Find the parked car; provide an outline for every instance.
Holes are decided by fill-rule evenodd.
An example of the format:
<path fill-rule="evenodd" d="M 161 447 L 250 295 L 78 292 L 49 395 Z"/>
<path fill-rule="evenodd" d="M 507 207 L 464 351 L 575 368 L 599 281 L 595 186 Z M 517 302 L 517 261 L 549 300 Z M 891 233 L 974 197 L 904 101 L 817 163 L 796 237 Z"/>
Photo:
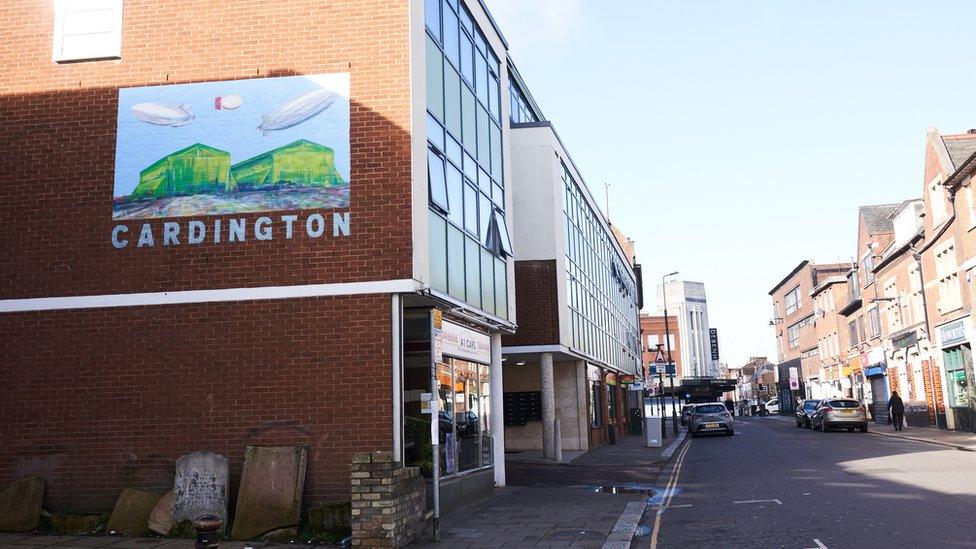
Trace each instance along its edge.
<path fill-rule="evenodd" d="M 868 432 L 868 424 L 867 413 L 863 405 L 858 401 L 851 399 L 837 398 L 839 399 L 825 399 L 820 402 L 811 419 L 811 425 L 813 429 L 819 429 L 823 432 L 837 428 L 846 428 L 849 432 L 857 429 L 864 433 Z"/>
<path fill-rule="evenodd" d="M 684 404 L 682 408 L 680 416 L 680 424 L 683 426 L 687 426 L 688 422 L 695 405 L 693 404 Z"/>
<path fill-rule="evenodd" d="M 769 399 L 765 404 L 765 409 L 766 415 L 771 414 L 779 414 L 779 403 L 777 398 Z"/>
<path fill-rule="evenodd" d="M 700 434 L 716 432 L 722 432 L 729 436 L 734 436 L 734 421 L 732 416 L 723 404 L 719 403 L 706 403 L 704 404 L 695 404 L 687 422 L 688 431 L 691 437 L 695 437 Z"/>
<path fill-rule="evenodd" d="M 803 401 L 801 406 L 798 407 L 795 414 L 796 418 L 796 426 L 810 428 L 812 427 L 812 417 L 819 405 L 821 401 L 817 399 L 808 399 Z"/>

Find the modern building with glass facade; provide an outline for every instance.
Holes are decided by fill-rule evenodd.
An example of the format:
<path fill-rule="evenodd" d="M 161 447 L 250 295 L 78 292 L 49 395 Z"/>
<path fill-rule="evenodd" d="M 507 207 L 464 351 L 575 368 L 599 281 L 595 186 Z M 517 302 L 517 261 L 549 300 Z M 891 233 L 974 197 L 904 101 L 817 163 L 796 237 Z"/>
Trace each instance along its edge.
<path fill-rule="evenodd" d="M 522 416 L 505 417 L 506 450 L 541 450 L 547 458 L 555 452 L 554 423 L 559 420 L 561 449 L 584 451 L 631 433 L 631 409 L 639 412 L 640 392 L 634 383 L 642 377 L 639 314 L 642 303 L 639 265 L 633 264 L 594 199 L 551 123 L 545 120 L 518 80 L 512 85 L 512 113 L 524 121 L 511 120 L 512 192 L 515 197 L 513 228 L 515 245 L 516 299 L 529 313 L 520 316 L 518 332 L 503 336 L 505 408 L 531 410 Z"/>

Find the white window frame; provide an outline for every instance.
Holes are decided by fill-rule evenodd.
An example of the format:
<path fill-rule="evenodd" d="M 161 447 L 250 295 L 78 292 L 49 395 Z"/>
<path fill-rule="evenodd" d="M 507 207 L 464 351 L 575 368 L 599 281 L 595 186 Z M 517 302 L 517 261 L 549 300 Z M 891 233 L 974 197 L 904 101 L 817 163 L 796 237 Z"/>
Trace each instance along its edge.
<path fill-rule="evenodd" d="M 948 217 L 948 213 L 946 201 L 945 191 L 942 185 L 942 178 L 941 174 L 928 183 L 928 199 L 933 216 L 933 226 L 937 227 L 944 223 Z"/>
<path fill-rule="evenodd" d="M 107 59 L 120 59 L 122 46 L 123 10 L 123 0 L 54 0 L 54 9 L 55 13 L 53 31 L 52 59 L 55 63 Z M 65 37 L 86 34 L 82 33 L 65 34 L 65 26 L 70 14 L 85 10 L 77 8 L 87 4 L 92 11 L 115 11 L 105 16 L 112 18 L 113 28 L 103 33 L 112 35 L 110 45 L 98 50 L 81 53 L 64 52 Z"/>

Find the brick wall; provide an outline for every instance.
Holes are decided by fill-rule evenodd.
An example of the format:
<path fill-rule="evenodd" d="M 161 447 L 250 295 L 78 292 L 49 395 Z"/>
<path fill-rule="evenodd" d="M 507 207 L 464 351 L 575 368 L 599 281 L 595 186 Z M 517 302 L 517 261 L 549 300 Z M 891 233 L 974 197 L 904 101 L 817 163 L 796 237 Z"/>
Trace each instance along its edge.
<path fill-rule="evenodd" d="M 182 454 L 203 449 L 223 454 L 230 462 L 232 499 L 236 493 L 246 445 L 308 445 L 309 451 L 306 503 L 349 500 L 349 465 L 354 451 L 392 450 L 389 295 L 122 308 L 0 315 L 0 341 L 4 342 L 0 411 L 0 485 L 35 473 L 47 479 L 46 509 L 109 510 L 125 486 L 163 492 L 172 486 L 175 461 Z"/>
<path fill-rule="evenodd" d="M 4 169 L 0 171 L 0 232 L 4 240 L 4 261 L 0 262 L 0 298 L 13 298 L 394 279 L 411 277 L 410 120 L 409 3 L 380 0 L 282 1 L 125 0 L 122 60 L 52 64 L 53 1 L 7 0 L 0 14 L 0 27 L 6 29 L 0 55 L 5 77 L 0 82 L 0 143 L 5 143 Z M 117 89 L 122 87 L 322 73 L 350 72 L 351 237 L 309 239 L 302 229 L 292 239 L 188 246 L 114 249 L 110 242 L 116 133 Z M 142 221 L 128 222 L 130 236 L 138 231 Z M 149 220 L 158 237 L 163 220 Z M 247 214 L 248 226 L 262 213 Z M 284 232 L 275 214 L 274 232 Z"/>
<path fill-rule="evenodd" d="M 556 260 L 515 261 L 516 304 L 518 302 L 517 332 L 512 335 L 503 335 L 502 346 L 559 344 L 559 315 L 556 282 Z"/>
<path fill-rule="evenodd" d="M 422 535 L 425 524 L 423 517 L 426 510 L 426 483 L 417 467 L 404 467 L 399 463 L 393 461 L 391 453 L 387 451 L 357 453 L 352 458 L 351 484 L 352 500 L 352 545 L 359 547 L 404 547 Z"/>

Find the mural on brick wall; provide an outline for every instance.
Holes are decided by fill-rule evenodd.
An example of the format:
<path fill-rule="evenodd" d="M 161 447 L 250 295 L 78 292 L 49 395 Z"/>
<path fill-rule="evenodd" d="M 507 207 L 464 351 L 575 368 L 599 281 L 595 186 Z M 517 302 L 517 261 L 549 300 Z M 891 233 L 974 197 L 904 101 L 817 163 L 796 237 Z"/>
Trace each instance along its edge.
<path fill-rule="evenodd" d="M 349 73 L 328 74 L 128 88 L 119 90 L 113 220 L 212 215 L 283 210 L 348 208 L 350 187 L 349 106 Z"/>

